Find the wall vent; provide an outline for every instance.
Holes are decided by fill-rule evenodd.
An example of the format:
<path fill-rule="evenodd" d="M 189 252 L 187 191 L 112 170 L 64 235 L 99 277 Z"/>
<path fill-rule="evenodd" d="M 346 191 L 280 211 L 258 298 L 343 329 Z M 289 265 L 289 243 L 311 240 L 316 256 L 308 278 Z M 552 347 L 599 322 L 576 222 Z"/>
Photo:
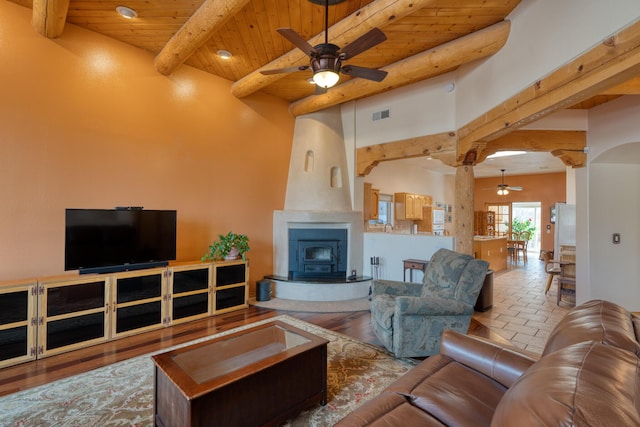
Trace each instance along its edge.
<path fill-rule="evenodd" d="M 386 109 L 381 111 L 375 112 L 372 115 L 372 121 L 376 121 L 390 118 L 390 110 L 388 109 Z"/>

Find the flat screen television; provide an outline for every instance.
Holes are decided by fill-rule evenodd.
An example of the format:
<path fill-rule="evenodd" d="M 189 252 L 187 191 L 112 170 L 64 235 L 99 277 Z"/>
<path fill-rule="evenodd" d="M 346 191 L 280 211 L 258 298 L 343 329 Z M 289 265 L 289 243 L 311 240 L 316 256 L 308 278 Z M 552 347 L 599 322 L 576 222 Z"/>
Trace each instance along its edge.
<path fill-rule="evenodd" d="M 102 273 L 133 270 L 167 265 L 169 260 L 176 260 L 176 230 L 177 212 L 173 210 L 147 210 L 136 208 L 120 208 L 116 209 L 65 209 L 65 270 L 79 270 L 80 274 L 91 273 Z"/>

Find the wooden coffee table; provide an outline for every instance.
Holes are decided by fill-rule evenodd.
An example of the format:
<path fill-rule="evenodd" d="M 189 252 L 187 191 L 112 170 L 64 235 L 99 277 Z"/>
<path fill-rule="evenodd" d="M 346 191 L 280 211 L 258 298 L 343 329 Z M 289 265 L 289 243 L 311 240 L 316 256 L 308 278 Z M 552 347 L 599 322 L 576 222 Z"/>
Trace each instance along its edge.
<path fill-rule="evenodd" d="M 162 427 L 201 426 L 244 426 L 277 425 L 296 415 L 303 410 L 318 403 L 327 404 L 327 340 L 280 321 L 274 321 L 225 336 L 152 356 L 155 365 L 154 386 L 154 409 L 155 425 Z"/>

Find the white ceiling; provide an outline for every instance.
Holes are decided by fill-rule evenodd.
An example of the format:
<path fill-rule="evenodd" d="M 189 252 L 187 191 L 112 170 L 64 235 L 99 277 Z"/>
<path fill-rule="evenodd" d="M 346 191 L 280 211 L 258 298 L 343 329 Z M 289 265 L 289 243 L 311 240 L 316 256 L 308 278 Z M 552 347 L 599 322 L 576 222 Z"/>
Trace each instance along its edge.
<path fill-rule="evenodd" d="M 566 166 L 558 158 L 547 152 L 526 152 L 528 153 L 518 155 L 488 159 L 481 163 L 474 166 L 474 178 L 497 177 L 501 175 L 501 169 L 505 169 L 505 176 L 553 173 L 566 172 Z M 439 160 L 424 158 L 401 159 L 399 161 L 440 173 L 448 175 L 455 175 L 455 168 L 446 165 Z"/>

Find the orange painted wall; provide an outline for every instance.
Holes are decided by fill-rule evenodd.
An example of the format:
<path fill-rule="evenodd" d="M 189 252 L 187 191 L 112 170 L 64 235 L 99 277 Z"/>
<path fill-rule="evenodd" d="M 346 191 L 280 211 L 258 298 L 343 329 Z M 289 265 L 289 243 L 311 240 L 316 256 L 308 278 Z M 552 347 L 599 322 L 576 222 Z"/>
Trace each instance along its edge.
<path fill-rule="evenodd" d="M 566 173 L 554 173 L 549 174 L 518 175 L 505 177 L 505 183 L 512 186 L 523 186 L 523 191 L 512 191 L 506 196 L 497 196 L 497 185 L 501 183 L 502 178 L 479 178 L 475 180 L 474 203 L 474 211 L 484 210 L 485 203 L 526 202 L 541 202 L 542 216 L 541 248 L 547 250 L 554 250 L 554 225 L 550 221 L 550 207 L 557 202 L 564 202 L 566 198 Z M 550 233 L 546 232 L 546 225 L 551 225 Z"/>
<path fill-rule="evenodd" d="M 178 209 L 178 260 L 198 260 L 218 234 L 232 230 L 250 236 L 251 283 L 272 272 L 272 211 L 283 208 L 294 124 L 286 102 L 270 96 L 258 94 L 239 100 L 230 94 L 230 82 L 182 65 L 172 76 L 164 76 L 155 71 L 151 54 L 68 24 L 60 39 L 50 40 L 35 33 L 31 26 L 31 10 L 8 2 L 0 3 L 0 281 L 64 273 L 64 208 L 111 208 L 115 206 L 143 206 L 149 209 Z"/>

